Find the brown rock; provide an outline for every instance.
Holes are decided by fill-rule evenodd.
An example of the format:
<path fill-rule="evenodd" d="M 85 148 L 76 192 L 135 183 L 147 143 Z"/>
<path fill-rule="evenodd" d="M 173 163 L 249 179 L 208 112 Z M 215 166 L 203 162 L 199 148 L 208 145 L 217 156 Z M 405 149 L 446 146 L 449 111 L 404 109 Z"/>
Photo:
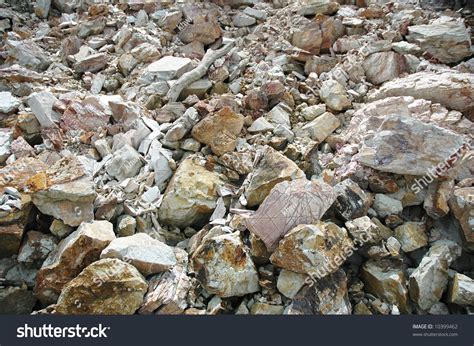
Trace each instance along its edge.
<path fill-rule="evenodd" d="M 243 128 L 244 120 L 243 116 L 235 113 L 228 107 L 224 107 L 220 111 L 213 115 L 208 116 L 195 125 L 192 131 L 192 136 L 200 142 L 210 146 L 213 153 L 219 156 L 227 152 L 234 151 L 235 149 L 237 137 Z"/>
<path fill-rule="evenodd" d="M 107 221 L 94 221 L 89 223 L 84 223 L 75 231 L 59 243 L 58 249 L 50 254 L 39 271 L 37 277 L 37 283 L 35 289 L 35 294 L 44 305 L 54 303 L 58 297 L 64 285 L 79 274 L 87 265 L 99 259 L 101 251 L 116 237 L 113 231 L 113 225 Z"/>

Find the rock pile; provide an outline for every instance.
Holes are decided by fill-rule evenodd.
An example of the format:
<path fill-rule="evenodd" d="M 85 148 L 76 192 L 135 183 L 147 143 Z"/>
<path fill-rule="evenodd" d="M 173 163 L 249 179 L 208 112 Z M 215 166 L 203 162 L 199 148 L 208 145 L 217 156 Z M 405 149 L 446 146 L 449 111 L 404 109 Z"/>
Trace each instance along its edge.
<path fill-rule="evenodd" d="M 471 40 L 472 11 L 424 7 L 416 1 L 346 1 L 298 0 L 127 1 L 11 1 L 0 1 L 0 182 L 0 313 L 39 314 L 440 314 L 474 313 L 474 158 L 472 149 L 474 128 L 474 50 Z"/>

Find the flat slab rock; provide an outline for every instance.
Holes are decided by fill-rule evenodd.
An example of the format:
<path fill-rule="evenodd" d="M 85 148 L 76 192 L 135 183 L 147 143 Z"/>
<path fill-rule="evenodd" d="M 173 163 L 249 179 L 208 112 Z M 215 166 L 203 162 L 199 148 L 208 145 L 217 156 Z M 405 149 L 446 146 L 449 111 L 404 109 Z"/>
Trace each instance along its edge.
<path fill-rule="evenodd" d="M 168 270 L 176 264 L 176 257 L 173 248 L 158 240 L 152 238 L 148 235 L 144 233 L 138 233 L 132 236 L 116 238 L 102 251 L 100 258 L 117 258 L 133 265 L 145 276 Z"/>
<path fill-rule="evenodd" d="M 259 237 L 264 242 L 268 249 L 274 249 L 280 239 L 291 229 L 300 224 L 310 224 L 319 220 L 330 207 L 335 200 L 336 196 L 332 188 L 325 183 L 313 180 L 300 179 L 293 181 L 286 181 L 276 184 L 255 213 L 247 219 L 247 225 L 248 229 Z"/>
<path fill-rule="evenodd" d="M 464 73 L 456 72 L 452 71 L 439 73 L 431 72 L 420 72 L 412 74 L 408 76 L 388 81 L 379 88 L 369 93 L 368 97 L 370 101 L 380 100 L 388 97 L 399 96 L 411 96 L 418 99 L 423 99 L 442 104 L 448 108 L 463 112 L 468 111 L 474 107 L 474 75 L 469 73 Z"/>

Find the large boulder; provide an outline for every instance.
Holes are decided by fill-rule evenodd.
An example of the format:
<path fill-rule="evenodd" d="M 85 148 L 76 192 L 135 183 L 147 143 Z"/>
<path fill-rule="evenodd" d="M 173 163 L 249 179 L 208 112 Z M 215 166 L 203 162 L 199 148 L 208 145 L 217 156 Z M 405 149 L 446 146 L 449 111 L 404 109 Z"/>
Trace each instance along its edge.
<path fill-rule="evenodd" d="M 418 44 L 425 53 L 434 58 L 445 64 L 456 63 L 473 54 L 473 50 L 471 44 L 471 39 L 469 30 L 462 19 L 445 16 L 442 16 L 429 24 L 408 26 L 408 30 L 407 41 Z"/>
<path fill-rule="evenodd" d="M 247 221 L 247 225 L 248 229 L 259 237 L 265 244 L 268 249 L 273 249 L 280 239 L 291 229 L 300 224 L 309 224 L 318 221 L 330 207 L 335 199 L 335 194 L 332 188 L 328 185 L 322 182 L 316 181 L 309 181 L 305 179 L 300 179 L 293 181 L 285 181 L 277 184 L 259 207 L 256 213 L 249 217 Z"/>
<path fill-rule="evenodd" d="M 405 77 L 394 79 L 385 83 L 379 88 L 369 93 L 369 101 L 382 100 L 388 97 L 401 96 L 411 96 L 418 99 L 423 99 L 442 104 L 448 108 L 463 112 L 471 110 L 474 106 L 474 74 L 455 72 L 451 70 L 437 73 L 425 71 L 412 74 Z"/>
<path fill-rule="evenodd" d="M 408 65 L 403 55 L 393 52 L 378 52 L 368 56 L 363 63 L 363 67 L 368 81 L 376 85 L 380 84 L 398 77 L 403 73 L 408 71 Z"/>
<path fill-rule="evenodd" d="M 79 228 L 64 239 L 58 244 L 58 248 L 49 255 L 38 272 L 35 293 L 39 300 L 45 305 L 56 302 L 59 295 L 65 284 L 74 278 L 89 264 L 99 259 L 101 251 L 116 237 L 113 231 L 113 225 L 107 221 L 94 221 L 82 223 Z"/>
<path fill-rule="evenodd" d="M 63 289 L 54 310 L 59 314 L 68 315 L 78 315 L 82 314 L 91 315 L 130 315 L 135 313 L 141 305 L 148 286 L 144 278 L 135 267 L 117 259 L 103 259 L 93 263 L 87 267 L 75 278 L 68 283 Z"/>

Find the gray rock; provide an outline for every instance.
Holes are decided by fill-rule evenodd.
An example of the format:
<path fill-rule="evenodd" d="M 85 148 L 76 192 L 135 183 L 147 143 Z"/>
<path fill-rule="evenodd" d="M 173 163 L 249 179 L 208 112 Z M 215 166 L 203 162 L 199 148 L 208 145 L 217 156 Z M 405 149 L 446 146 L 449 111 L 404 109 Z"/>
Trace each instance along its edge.
<path fill-rule="evenodd" d="M 245 27 L 255 25 L 257 21 L 256 18 L 255 18 L 244 13 L 239 13 L 233 17 L 233 24 L 237 27 Z"/>
<path fill-rule="evenodd" d="M 31 110 L 42 127 L 45 128 L 54 127 L 56 122 L 59 122 L 59 116 L 53 109 L 54 104 L 58 101 L 56 97 L 51 93 L 47 91 L 40 91 L 42 92 L 37 92 L 30 95 L 27 101 L 27 103 Z"/>
<path fill-rule="evenodd" d="M 133 265 L 145 276 L 165 271 L 176 265 L 176 257 L 172 248 L 158 240 L 152 238 L 148 235 L 144 233 L 138 233 L 131 236 L 121 237 L 113 240 L 101 253 L 100 258 L 117 258 Z"/>
<path fill-rule="evenodd" d="M 35 4 L 34 5 L 34 11 L 36 15 L 40 18 L 47 18 L 50 8 L 51 4 L 51 0 L 36 0 Z"/>
<path fill-rule="evenodd" d="M 320 143 L 324 141 L 331 133 L 339 127 L 341 123 L 340 123 L 339 119 L 335 117 L 332 113 L 326 112 L 305 125 L 302 129 L 308 132 L 311 138 L 312 139 Z"/>
<path fill-rule="evenodd" d="M 282 269 L 278 277 L 277 285 L 278 291 L 288 298 L 292 299 L 306 283 L 308 276 L 303 274 L 293 272 L 288 270 Z"/>
<path fill-rule="evenodd" d="M 320 90 L 320 97 L 323 102 L 330 108 L 335 111 L 341 111 L 350 108 L 352 104 L 345 89 L 341 84 L 334 80 L 331 79 L 324 82 L 323 83 Z"/>
<path fill-rule="evenodd" d="M 0 91 L 0 113 L 4 113 L 7 114 L 15 112 L 21 104 L 21 101 L 12 95 L 10 92 L 6 91 L 2 91 L 1 93 Z"/>
<path fill-rule="evenodd" d="M 32 311 L 36 303 L 36 299 L 31 291 L 29 291 L 25 288 L 17 287 L 9 287 L 0 289 L 0 314 L 30 314 Z"/>
<path fill-rule="evenodd" d="M 141 156 L 134 148 L 129 145 L 125 145 L 113 154 L 113 158 L 107 162 L 106 167 L 107 173 L 116 178 L 117 180 L 122 181 L 127 178 L 137 175 L 143 165 L 143 160 Z"/>
<path fill-rule="evenodd" d="M 192 68 L 192 61 L 188 58 L 181 58 L 169 56 L 165 56 L 159 60 L 154 62 L 147 66 L 144 72 L 146 75 L 146 79 L 152 81 L 177 79 L 186 72 L 190 71 Z"/>
<path fill-rule="evenodd" d="M 408 26 L 408 34 L 406 38 L 408 42 L 415 43 L 419 45 L 425 52 L 437 59 L 441 62 L 446 64 L 459 62 L 461 60 L 472 55 L 473 51 L 471 43 L 470 33 L 463 20 L 446 16 L 442 16 L 429 24 Z"/>
<path fill-rule="evenodd" d="M 377 213 L 381 217 L 386 217 L 390 215 L 397 215 L 401 213 L 403 209 L 403 205 L 399 200 L 395 199 L 383 194 L 376 194 L 374 200 L 372 207 Z"/>

